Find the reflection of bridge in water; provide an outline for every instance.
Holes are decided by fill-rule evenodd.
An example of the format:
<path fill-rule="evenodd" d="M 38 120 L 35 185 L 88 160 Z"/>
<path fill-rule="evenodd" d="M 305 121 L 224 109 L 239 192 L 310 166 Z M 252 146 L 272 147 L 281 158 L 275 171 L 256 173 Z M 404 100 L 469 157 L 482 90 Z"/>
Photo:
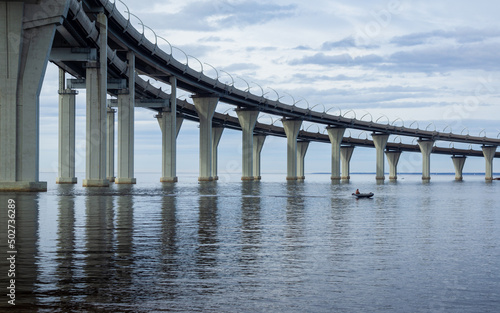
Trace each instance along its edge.
<path fill-rule="evenodd" d="M 157 116 L 162 132 L 162 182 L 176 182 L 176 137 L 184 118 L 200 123 L 200 181 L 217 180 L 217 146 L 224 128 L 242 130 L 242 180 L 260 179 L 260 153 L 267 135 L 287 137 L 287 180 L 304 179 L 304 158 L 310 141 L 330 142 L 332 147 L 331 180 L 349 179 L 349 162 L 355 146 L 376 147 L 376 180 L 384 180 L 384 160 L 386 155 L 390 166 L 390 179 L 396 179 L 398 161 L 402 151 L 422 152 L 422 180 L 430 180 L 430 154 L 435 153 L 452 155 L 457 179 L 461 179 L 466 156 L 484 156 L 486 180 L 492 180 L 492 164 L 500 139 L 424 130 L 351 118 L 322 111 L 290 105 L 271 99 L 251 93 L 250 88 L 242 90 L 209 77 L 172 57 L 172 45 L 167 53 L 159 48 L 158 39 L 164 39 L 156 35 L 154 43 L 146 38 L 143 23 L 141 33 L 131 25 L 131 12 L 126 11 L 127 18 L 121 14 L 114 3 L 108 0 L 43 0 L 39 1 L 0 1 L 0 12 L 6 22 L 1 25 L 2 41 L 0 119 L 0 190 L 46 190 L 46 183 L 39 181 L 39 96 L 46 66 L 49 60 L 60 67 L 59 95 L 59 166 L 58 183 L 76 183 L 75 170 L 75 89 L 86 88 L 87 102 L 86 143 L 86 175 L 83 186 L 109 186 L 110 181 L 120 184 L 134 184 L 134 107 L 144 107 L 158 112 Z M 481 150 L 434 147 L 435 141 L 443 141 L 481 145 Z M 283 127 L 256 122 L 260 112 L 282 117 Z M 343 137 L 347 128 L 372 132 L 372 140 Z M 114 178 L 114 123 L 116 110 L 112 107 L 117 107 L 118 131 L 117 174 Z M 328 134 L 313 133 L 300 129 L 303 121 L 325 126 Z M 219 101 L 235 106 L 237 117 L 215 112 Z M 388 143 L 389 135 L 418 138 L 418 144 Z M 169 93 L 154 86 L 140 76 L 147 76 L 170 86 Z M 193 104 L 177 99 L 177 88 L 192 93 Z M 66 72 L 77 78 L 65 80 Z M 108 101 L 107 94 L 117 99 Z"/>

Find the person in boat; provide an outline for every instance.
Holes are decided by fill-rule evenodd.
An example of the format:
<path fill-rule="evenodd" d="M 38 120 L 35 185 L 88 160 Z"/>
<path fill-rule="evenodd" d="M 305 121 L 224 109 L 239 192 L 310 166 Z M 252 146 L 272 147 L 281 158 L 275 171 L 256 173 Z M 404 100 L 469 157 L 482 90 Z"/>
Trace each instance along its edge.
<path fill-rule="evenodd" d="M 356 194 L 360 194 L 360 192 L 358 188 L 355 193 Z"/>

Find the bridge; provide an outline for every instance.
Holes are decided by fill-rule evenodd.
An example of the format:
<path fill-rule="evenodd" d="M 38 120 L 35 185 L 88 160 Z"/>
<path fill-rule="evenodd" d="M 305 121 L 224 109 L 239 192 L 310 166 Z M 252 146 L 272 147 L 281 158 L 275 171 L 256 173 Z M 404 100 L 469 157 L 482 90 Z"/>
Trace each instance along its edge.
<path fill-rule="evenodd" d="M 131 12 L 120 13 L 115 2 L 107 0 L 27 0 L 23 1 L 1 1 L 0 52 L 0 191 L 47 191 L 47 183 L 39 181 L 39 97 L 45 71 L 49 61 L 59 66 L 59 165 L 57 183 L 78 183 L 75 174 L 75 105 L 76 89 L 86 88 L 86 171 L 83 187 L 106 187 L 112 182 L 119 184 L 134 184 L 134 109 L 138 107 L 154 110 L 162 133 L 162 182 L 176 182 L 176 137 L 184 119 L 198 122 L 200 126 L 199 181 L 217 180 L 217 146 L 225 127 L 242 131 L 242 180 L 260 180 L 260 155 L 266 136 L 287 137 L 287 180 L 304 180 L 304 158 L 310 141 L 330 143 L 331 147 L 331 180 L 349 180 L 349 163 L 355 146 L 372 147 L 376 149 L 376 180 L 385 180 L 384 162 L 388 157 L 390 179 L 397 180 L 397 163 L 402 152 L 422 153 L 422 180 L 430 180 L 430 157 L 432 153 L 452 155 L 457 180 L 461 180 L 466 157 L 485 157 L 485 180 L 493 180 L 493 159 L 500 156 L 496 151 L 500 139 L 434 131 L 362 120 L 296 106 L 270 99 L 250 92 L 250 85 L 245 91 L 210 77 L 173 58 L 172 45 L 167 52 L 158 47 L 159 36 L 152 42 L 140 31 L 131 24 Z M 481 145 L 481 150 L 435 147 L 435 141 Z M 283 127 L 257 122 L 260 113 L 281 117 Z M 372 140 L 344 136 L 347 129 L 355 129 L 370 132 Z M 325 127 L 327 134 L 309 132 L 300 128 L 304 121 Z M 388 142 L 389 135 L 417 138 L 417 145 Z M 219 101 L 234 106 L 237 117 L 215 111 Z M 146 76 L 169 85 L 170 92 L 157 88 L 141 77 Z M 115 178 L 114 149 L 115 117 L 118 125 L 117 162 Z M 177 98 L 177 89 L 190 92 L 193 104 Z M 109 94 L 115 99 L 107 100 Z"/>

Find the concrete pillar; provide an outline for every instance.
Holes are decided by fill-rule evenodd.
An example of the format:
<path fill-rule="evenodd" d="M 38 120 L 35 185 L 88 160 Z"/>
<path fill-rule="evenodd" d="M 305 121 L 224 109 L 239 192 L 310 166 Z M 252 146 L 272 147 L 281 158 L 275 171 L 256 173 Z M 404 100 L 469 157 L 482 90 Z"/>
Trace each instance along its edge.
<path fill-rule="evenodd" d="M 199 181 L 213 181 L 212 170 L 212 156 L 213 152 L 212 131 L 212 120 L 219 98 L 215 97 L 193 96 L 192 98 L 200 120 L 200 137 L 199 173 Z"/>
<path fill-rule="evenodd" d="M 0 191 L 47 191 L 47 182 L 39 182 L 39 97 L 56 29 L 56 23 L 61 23 L 65 5 L 60 3 L 49 3 L 43 0 L 26 2 L 0 2 L 0 132 Z M 51 9 L 44 11 L 44 18 L 39 18 L 42 7 L 48 5 Z"/>
<path fill-rule="evenodd" d="M 353 146 L 341 146 L 340 148 L 341 160 L 342 169 L 341 174 L 341 180 L 347 181 L 350 180 L 350 161 L 355 147 Z"/>
<path fill-rule="evenodd" d="M 240 125 L 242 129 L 242 180 L 254 180 L 253 169 L 253 131 L 260 111 L 241 109 L 236 110 L 236 111 Z"/>
<path fill-rule="evenodd" d="M 384 152 L 389 136 L 389 134 L 380 134 L 374 133 L 373 132 L 372 137 L 376 150 L 376 180 L 380 180 L 381 181 L 385 180 L 385 163 Z"/>
<path fill-rule="evenodd" d="M 176 174 L 176 167 L 174 168 L 172 166 L 172 159 L 177 157 L 173 154 L 175 149 L 172 149 L 171 140 L 169 139 L 171 135 L 165 133 L 174 133 L 176 140 L 178 135 L 184 119 L 182 116 L 177 116 L 175 120 L 175 132 L 173 128 L 172 117 L 168 108 L 156 116 L 162 133 L 162 176 L 160 180 L 162 182 L 178 182 L 177 176 L 173 177 L 171 176 L 173 175 L 172 170 L 174 169 Z"/>
<path fill-rule="evenodd" d="M 127 56 L 128 62 L 128 88 L 119 93 L 118 97 L 118 140 L 117 147 L 118 151 L 117 156 L 117 176 L 115 180 L 116 184 L 136 184 L 136 178 L 134 178 L 134 132 L 135 110 L 135 54 L 132 52 L 128 52 Z"/>
<path fill-rule="evenodd" d="M 386 155 L 388 160 L 389 166 L 389 180 L 393 181 L 397 180 L 397 167 L 399 159 L 400 159 L 401 151 L 386 151 Z"/>
<path fill-rule="evenodd" d="M 56 179 L 56 184 L 77 184 L 77 178 L 75 175 L 75 100 L 77 91 L 65 88 L 65 71 L 61 69 L 59 71 L 59 127 L 58 166 L 58 176 Z"/>
<path fill-rule="evenodd" d="M 452 160 L 454 165 L 455 171 L 455 180 L 458 181 L 462 181 L 463 179 L 463 170 L 466 159 L 466 156 L 452 156 Z"/>
<path fill-rule="evenodd" d="M 212 127 L 212 163 L 211 170 L 212 168 L 212 173 L 211 177 L 213 177 L 213 180 L 218 180 L 218 145 L 220 141 L 224 128 L 225 127 Z"/>
<path fill-rule="evenodd" d="M 331 144 L 332 148 L 331 175 L 331 180 L 341 180 L 341 160 L 340 149 L 343 137 L 345 132 L 345 128 L 337 127 L 327 127 L 328 134 Z"/>
<path fill-rule="evenodd" d="M 176 173 L 176 139 L 182 122 L 177 125 L 178 118 L 177 115 L 177 80 L 175 76 L 171 76 L 170 79 L 171 90 L 170 97 L 170 108 L 163 111 L 159 120 L 162 131 L 162 145 L 163 149 L 162 158 L 162 176 L 160 180 L 162 182 L 177 182 L 178 180 Z"/>
<path fill-rule="evenodd" d="M 493 160 L 496 152 L 497 146 L 483 146 L 482 149 L 486 164 L 485 165 L 485 178 L 488 182 L 493 180 Z"/>
<path fill-rule="evenodd" d="M 115 133 L 115 116 L 116 110 L 112 108 L 108 107 L 107 110 L 107 129 L 106 150 L 107 148 L 106 157 L 106 177 L 109 182 L 115 182 L 114 169 L 114 159 L 115 153 L 114 155 Z"/>
<path fill-rule="evenodd" d="M 297 137 L 300 130 L 300 127 L 302 123 L 302 120 L 288 119 L 283 119 L 282 121 L 287 138 L 287 180 L 297 180 Z"/>
<path fill-rule="evenodd" d="M 297 179 L 300 180 L 304 180 L 305 178 L 305 165 L 304 167 L 305 160 L 305 156 L 309 145 L 309 141 L 301 141 L 297 142 Z"/>
<path fill-rule="evenodd" d="M 257 180 L 261 180 L 261 153 L 266 137 L 266 135 L 254 135 L 253 138 L 254 143 L 253 148 L 253 171 L 254 179 Z"/>
<path fill-rule="evenodd" d="M 106 178 L 106 142 L 107 138 L 106 119 L 107 77 L 107 18 L 105 14 L 99 13 L 97 17 L 97 24 L 99 28 L 99 43 L 101 48 L 99 50 L 99 62 L 95 61 L 88 61 L 86 68 L 86 104 L 87 108 L 86 113 L 86 178 L 83 182 L 83 187 L 105 187 L 109 186 L 109 182 Z"/>
<path fill-rule="evenodd" d="M 177 138 L 179 133 L 184 120 L 184 117 L 180 115 L 177 115 L 176 120 L 176 138 Z"/>
<path fill-rule="evenodd" d="M 424 181 L 428 181 L 431 179 L 430 174 L 430 156 L 434 145 L 434 141 L 432 140 L 418 140 L 418 144 L 420 148 L 422 155 L 422 180 Z"/>

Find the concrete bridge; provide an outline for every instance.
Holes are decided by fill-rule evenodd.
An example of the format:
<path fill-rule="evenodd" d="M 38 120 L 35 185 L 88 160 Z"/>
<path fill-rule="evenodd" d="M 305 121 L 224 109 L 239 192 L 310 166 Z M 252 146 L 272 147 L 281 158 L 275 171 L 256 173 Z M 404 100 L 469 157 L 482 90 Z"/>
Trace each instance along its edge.
<path fill-rule="evenodd" d="M 0 191 L 45 191 L 48 184 L 39 181 L 39 97 L 46 67 L 49 61 L 60 67 L 59 90 L 59 166 L 57 183 L 78 183 L 75 174 L 75 97 L 79 88 L 86 88 L 86 171 L 83 187 L 106 187 L 113 181 L 118 184 L 134 184 L 134 111 L 137 106 L 154 110 L 162 133 L 162 182 L 176 182 L 176 137 L 184 119 L 196 121 L 200 124 L 200 181 L 217 180 L 217 147 L 224 127 L 242 131 L 242 180 L 260 179 L 260 152 L 267 135 L 287 137 L 287 180 L 304 179 L 304 158 L 310 141 L 331 143 L 331 180 L 349 179 L 349 163 L 355 146 L 375 147 L 376 151 L 376 180 L 384 180 L 384 165 L 386 156 L 390 167 L 390 179 L 397 179 L 397 165 L 401 152 L 422 152 L 422 180 L 430 180 L 430 155 L 434 153 L 451 155 L 455 166 L 456 179 L 462 179 L 462 170 L 467 156 L 485 157 L 486 180 L 493 180 L 493 158 L 500 156 L 496 151 L 500 139 L 439 132 L 359 120 L 298 107 L 266 98 L 221 82 L 193 69 L 173 58 L 172 51 L 164 51 L 130 24 L 130 12 L 126 18 L 118 11 L 114 2 L 107 0 L 31 0 L 29 1 L 0 1 L 0 54 Z M 434 147 L 436 141 L 457 142 L 482 145 L 482 150 L 471 150 Z M 282 117 L 282 127 L 256 122 L 260 112 Z M 346 129 L 357 129 L 370 132 L 373 140 L 344 137 Z M 418 138 L 418 145 L 387 142 L 390 134 Z M 300 130 L 303 121 L 314 123 L 326 128 L 328 135 Z M 235 106 L 237 117 L 215 112 L 219 101 Z M 138 75 L 148 76 L 171 86 L 170 94 L 153 86 Z M 115 117 L 118 121 L 117 169 L 115 178 L 114 147 Z M 191 93 L 193 104 L 177 99 L 177 88 Z M 67 80 L 66 73 L 77 78 Z M 107 100 L 108 94 L 117 99 Z"/>

